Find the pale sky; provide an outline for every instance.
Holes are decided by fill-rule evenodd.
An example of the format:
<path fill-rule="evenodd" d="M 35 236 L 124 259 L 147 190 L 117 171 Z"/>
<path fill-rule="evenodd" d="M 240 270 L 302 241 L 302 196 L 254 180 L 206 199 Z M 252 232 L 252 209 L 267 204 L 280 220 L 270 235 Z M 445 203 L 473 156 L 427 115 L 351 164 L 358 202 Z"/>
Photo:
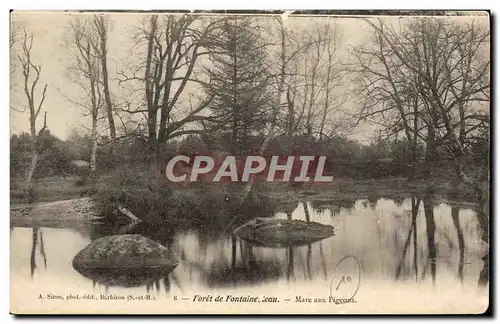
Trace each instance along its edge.
<path fill-rule="evenodd" d="M 70 96 L 75 90 L 74 86 L 69 83 L 65 75 L 65 67 L 68 63 L 68 51 L 65 44 L 66 31 L 74 15 L 81 15 L 81 13 L 47 12 L 16 12 L 11 19 L 19 19 L 34 36 L 34 42 L 32 56 L 35 63 L 43 66 L 38 88 L 38 98 L 40 97 L 44 83 L 48 84 L 47 96 L 42 110 L 48 112 L 48 125 L 51 133 L 65 140 L 73 128 L 81 128 L 82 124 L 87 124 L 91 121 L 82 117 L 82 108 L 74 105 L 66 100 L 64 95 Z M 132 35 L 134 27 L 139 25 L 141 20 L 146 14 L 120 13 L 109 14 L 111 23 L 111 29 L 108 38 L 108 54 L 110 77 L 114 79 L 117 64 L 128 58 L 132 40 Z M 370 35 L 366 31 L 366 23 L 356 18 L 325 17 L 321 19 L 328 19 L 335 20 L 343 35 L 342 42 L 342 50 L 347 52 L 348 48 L 362 43 Z M 28 113 L 19 113 L 11 110 L 11 132 L 16 134 L 29 131 Z M 349 137 L 357 140 L 364 141 L 370 136 L 375 128 L 369 125 L 361 125 Z M 22 91 L 11 91 L 11 105 L 17 108 L 24 106 L 26 100 Z M 290 23 L 297 26 L 310 23 L 312 19 L 320 19 L 319 17 L 298 17 L 294 18 L 288 18 Z M 37 127 L 39 128 L 43 122 L 43 118 L 39 118 Z M 487 24 L 488 16 L 480 19 L 485 19 Z"/>

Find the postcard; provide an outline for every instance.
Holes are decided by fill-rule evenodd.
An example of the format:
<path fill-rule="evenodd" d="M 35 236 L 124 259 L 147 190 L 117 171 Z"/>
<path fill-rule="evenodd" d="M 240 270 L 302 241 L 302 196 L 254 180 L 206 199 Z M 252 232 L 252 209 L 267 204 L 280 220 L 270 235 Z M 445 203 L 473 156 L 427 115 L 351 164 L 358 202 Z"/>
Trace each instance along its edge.
<path fill-rule="evenodd" d="M 154 11 L 12 11 L 10 35 L 10 250 L 11 314 L 483 314 L 490 305 L 490 115 L 491 49 L 489 11 L 366 11 L 194 11 L 176 12 Z"/>

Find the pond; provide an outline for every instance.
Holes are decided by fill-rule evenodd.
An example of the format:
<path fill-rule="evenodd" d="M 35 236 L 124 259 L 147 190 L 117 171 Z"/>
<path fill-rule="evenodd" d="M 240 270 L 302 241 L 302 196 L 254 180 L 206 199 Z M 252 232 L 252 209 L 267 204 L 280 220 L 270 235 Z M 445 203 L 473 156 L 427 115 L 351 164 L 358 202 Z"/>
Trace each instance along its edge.
<path fill-rule="evenodd" d="M 336 235 L 308 245 L 284 248 L 257 247 L 207 226 L 196 230 L 178 231 L 162 228 L 141 226 L 132 231 L 155 240 L 171 249 L 180 259 L 179 265 L 170 273 L 160 278 L 147 278 L 133 287 L 106 284 L 98 278 L 87 278 L 72 268 L 72 261 L 75 255 L 93 240 L 112 233 L 116 230 L 98 225 L 67 228 L 39 228 L 17 227 L 11 228 L 11 278 L 13 293 L 34 296 L 50 294 L 66 296 L 86 293 L 108 296 L 144 295 L 157 300 L 190 300 L 215 294 L 258 294 L 262 296 L 281 296 L 281 302 L 299 303 L 297 311 L 301 308 L 299 295 L 313 297 L 316 293 L 326 298 L 336 294 L 347 298 L 355 294 L 356 304 L 351 312 L 392 311 L 428 312 L 435 308 L 438 312 L 448 304 L 452 313 L 456 306 L 459 311 L 467 307 L 476 312 L 483 311 L 488 302 L 487 288 L 478 285 L 484 265 L 482 259 L 489 247 L 481 239 L 481 232 L 473 206 L 469 204 L 434 201 L 424 198 L 408 197 L 403 199 L 390 199 L 386 198 L 322 201 L 298 201 L 278 210 L 274 217 L 311 221 L 334 226 Z M 350 283 L 358 290 L 347 292 L 341 289 Z M 388 307 L 382 309 L 372 302 L 374 298 Z M 432 305 L 432 299 L 442 303 Z"/>

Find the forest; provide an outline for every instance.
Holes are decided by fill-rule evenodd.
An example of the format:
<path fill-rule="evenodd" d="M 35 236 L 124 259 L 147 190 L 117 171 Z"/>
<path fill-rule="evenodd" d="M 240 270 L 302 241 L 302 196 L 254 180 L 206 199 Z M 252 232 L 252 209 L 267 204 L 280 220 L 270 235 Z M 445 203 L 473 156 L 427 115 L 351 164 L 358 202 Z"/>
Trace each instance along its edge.
<path fill-rule="evenodd" d="M 122 42 L 124 55 L 111 45 L 119 16 L 97 14 L 71 15 L 63 29 L 64 67 L 68 90 L 58 90 L 68 104 L 79 109 L 80 127 L 74 128 L 66 139 L 51 134 L 51 109 L 44 100 L 57 91 L 41 81 L 48 72 L 33 53 L 33 48 L 42 47 L 24 20 L 13 15 L 11 21 L 11 112 L 29 121 L 29 130 L 11 135 L 11 198 L 18 202 L 56 199 L 50 192 L 50 180 L 60 186 L 57 198 L 93 194 L 109 201 L 119 200 L 143 204 L 155 199 L 166 200 L 173 194 L 162 177 L 168 160 L 174 155 L 304 155 L 325 156 L 335 179 L 350 180 L 403 179 L 408 187 L 438 191 L 445 185 L 446 190 L 464 193 L 483 202 L 487 201 L 489 192 L 490 104 L 490 33 L 483 17 L 444 16 L 395 18 L 366 16 L 354 18 L 364 33 L 363 42 L 350 44 L 339 18 L 327 17 L 311 20 L 300 16 L 284 18 L 280 15 L 143 14 L 128 31 Z M 372 125 L 372 134 L 361 141 L 350 136 L 363 125 Z M 260 191 L 250 183 L 242 192 Z M 119 54 L 126 57 L 118 62 L 114 58 Z"/>

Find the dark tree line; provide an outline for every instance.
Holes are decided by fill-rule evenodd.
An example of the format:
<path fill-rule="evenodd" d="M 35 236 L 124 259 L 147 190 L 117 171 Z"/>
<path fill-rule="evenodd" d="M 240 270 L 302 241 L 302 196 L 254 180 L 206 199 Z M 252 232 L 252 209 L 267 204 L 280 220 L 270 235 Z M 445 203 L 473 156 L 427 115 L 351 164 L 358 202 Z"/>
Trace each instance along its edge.
<path fill-rule="evenodd" d="M 113 56 L 108 44 L 113 20 L 97 15 L 74 16 L 69 24 L 65 40 L 68 45 L 67 78 L 79 88 L 79 93 L 65 93 L 68 101 L 82 108 L 82 115 L 91 117 L 87 134 L 91 140 L 89 155 L 80 158 L 90 161 L 93 176 L 105 173 L 109 158 L 105 152 L 112 151 L 116 166 L 130 161 L 145 163 L 150 180 L 161 173 L 169 157 L 184 150 L 240 154 L 300 154 L 306 152 L 327 156 L 332 164 L 352 166 L 339 173 L 349 176 L 364 175 L 362 166 L 354 167 L 357 162 L 378 161 L 386 176 L 431 177 L 446 163 L 456 177 L 479 192 L 479 184 L 488 178 L 489 116 L 489 33 L 487 28 L 474 19 L 463 20 L 437 17 L 406 18 L 403 23 L 396 19 L 361 18 L 372 38 L 341 57 L 340 49 L 347 51 L 341 28 L 332 21 L 319 20 L 300 27 L 280 16 L 266 17 L 237 15 L 231 16 L 175 14 L 169 15 L 152 14 L 143 18 L 130 35 L 130 55 L 110 70 L 109 57 Z M 23 37 L 11 35 L 11 49 L 18 51 L 31 122 L 31 163 L 26 164 L 27 180 L 38 164 L 38 139 L 50 126 L 50 110 L 48 124 L 38 128 L 46 90 L 35 92 L 41 67 L 35 64 L 30 51 L 34 41 L 27 30 Z M 345 138 L 357 123 L 362 121 L 376 124 L 378 129 L 370 145 L 361 145 Z M 354 104 L 352 98 L 356 100 L 349 115 L 345 106 Z"/>
<path fill-rule="evenodd" d="M 359 118 L 377 123 L 386 138 L 405 138 L 412 155 L 412 163 L 415 167 L 418 161 L 425 160 L 427 167 L 427 174 L 431 174 L 436 160 L 448 160 L 460 180 L 480 191 L 477 184 L 488 177 L 488 159 L 485 150 L 488 146 L 490 121 L 489 115 L 490 89 L 489 31 L 486 26 L 480 24 L 473 19 L 469 21 L 456 21 L 444 18 L 416 18 L 404 23 L 379 19 L 365 19 L 373 31 L 371 43 L 355 48 L 354 53 L 356 61 L 352 63 L 359 87 L 358 92 L 360 104 Z"/>

